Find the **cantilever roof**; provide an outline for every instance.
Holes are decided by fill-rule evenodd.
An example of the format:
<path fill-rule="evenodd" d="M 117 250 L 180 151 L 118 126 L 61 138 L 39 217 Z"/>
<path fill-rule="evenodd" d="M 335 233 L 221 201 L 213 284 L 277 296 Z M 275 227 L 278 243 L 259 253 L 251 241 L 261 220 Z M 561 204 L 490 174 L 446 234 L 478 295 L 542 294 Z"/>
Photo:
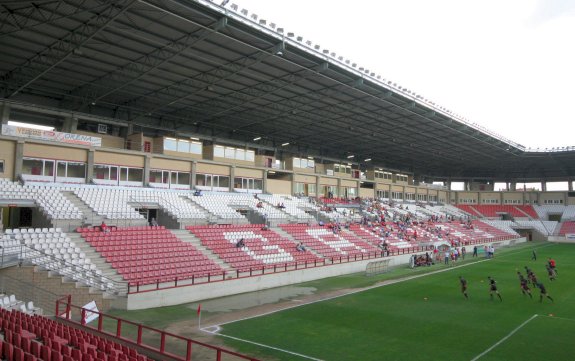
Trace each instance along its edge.
<path fill-rule="evenodd" d="M 252 143 L 255 137 L 263 137 L 257 143 L 303 155 L 315 155 L 344 160 L 351 154 L 355 162 L 370 158 L 372 164 L 430 177 L 520 179 L 562 179 L 575 176 L 575 152 L 526 153 L 522 146 L 493 136 L 475 126 L 458 120 L 415 95 L 403 92 L 322 52 L 310 49 L 296 40 L 207 1 L 163 0 L 66 0 L 0 1 L 0 77 L 2 97 L 10 100 L 55 106 L 62 109 L 104 116 L 141 126 L 145 131 L 158 129 Z"/>

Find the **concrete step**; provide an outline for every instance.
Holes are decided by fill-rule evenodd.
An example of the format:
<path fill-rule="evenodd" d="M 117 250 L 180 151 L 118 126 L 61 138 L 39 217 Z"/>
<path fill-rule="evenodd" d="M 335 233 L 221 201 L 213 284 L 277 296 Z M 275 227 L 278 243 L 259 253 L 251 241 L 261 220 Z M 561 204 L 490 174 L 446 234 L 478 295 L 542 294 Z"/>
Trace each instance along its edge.
<path fill-rule="evenodd" d="M 179 239 L 184 242 L 190 243 L 203 254 L 209 259 L 213 261 L 217 264 L 224 269 L 232 269 L 232 266 L 228 264 L 224 261 L 216 254 L 203 245 L 202 245 L 200 240 L 194 235 L 187 230 L 172 230 L 171 232 Z"/>

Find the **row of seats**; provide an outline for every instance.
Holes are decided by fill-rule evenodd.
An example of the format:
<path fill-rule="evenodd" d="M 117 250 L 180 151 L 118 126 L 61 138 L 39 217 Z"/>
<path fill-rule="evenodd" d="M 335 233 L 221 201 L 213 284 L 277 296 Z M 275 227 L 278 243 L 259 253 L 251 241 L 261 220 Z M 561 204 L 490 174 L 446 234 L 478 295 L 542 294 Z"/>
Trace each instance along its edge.
<path fill-rule="evenodd" d="M 308 250 L 298 251 L 293 241 L 284 238 L 270 230 L 262 230 L 262 225 L 244 225 L 242 226 L 193 226 L 187 227 L 204 245 L 231 266 L 240 271 L 246 271 L 250 269 L 266 267 L 271 268 L 281 265 L 291 265 L 317 262 L 321 260 Z M 241 240 L 245 243 L 241 247 L 237 244 Z"/>
<path fill-rule="evenodd" d="M 100 253 L 118 272 L 123 278 L 131 284 L 145 284 L 172 281 L 176 278 L 182 279 L 220 274 L 224 271 L 216 263 L 209 259 L 191 244 L 183 242 L 168 230 L 163 227 L 127 227 L 125 228 L 118 228 L 110 232 L 103 232 L 84 228 L 80 229 L 82 237 Z M 157 269 L 153 267 L 148 269 L 139 266 L 164 265 Z M 144 235 L 151 238 L 145 240 Z M 153 243 L 153 247 L 148 247 Z"/>
<path fill-rule="evenodd" d="M 537 213 L 531 205 L 462 205 L 456 206 L 466 212 L 479 217 L 488 217 L 493 218 L 500 217 L 501 213 L 507 213 L 514 217 L 524 218 L 529 217 L 534 219 L 538 219 L 539 217 Z"/>
<path fill-rule="evenodd" d="M 63 276 L 68 277 L 86 285 L 104 291 L 114 292 L 117 288 L 113 282 L 103 277 L 102 272 L 70 238 L 59 228 L 31 228 L 27 229 L 7 229 L 0 241 L 0 245 L 8 251 L 17 252 L 22 259 L 33 264 L 58 273 Z"/>
<path fill-rule="evenodd" d="M 50 361 L 153 361 L 146 356 L 139 353 L 135 349 L 93 334 L 49 319 L 39 315 L 31 315 L 15 310 L 0 309 L 0 330 L 3 334 L 3 340 L 0 349 L 0 359 L 12 361 L 34 361 L 39 360 Z"/>

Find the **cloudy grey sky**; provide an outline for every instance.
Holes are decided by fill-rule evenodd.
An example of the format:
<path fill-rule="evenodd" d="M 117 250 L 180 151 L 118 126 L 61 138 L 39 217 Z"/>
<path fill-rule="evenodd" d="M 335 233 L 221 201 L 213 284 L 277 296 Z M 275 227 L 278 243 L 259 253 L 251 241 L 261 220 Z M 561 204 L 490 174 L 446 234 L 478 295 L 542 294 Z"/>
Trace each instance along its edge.
<path fill-rule="evenodd" d="M 575 93 L 571 88 L 575 83 L 575 0 L 401 0 L 357 0 L 353 1 L 331 0 L 231 0 L 228 6 L 233 3 L 284 29 L 348 59 L 435 102 L 526 147 L 542 147 L 575 146 L 575 117 L 572 110 L 575 99 Z"/>

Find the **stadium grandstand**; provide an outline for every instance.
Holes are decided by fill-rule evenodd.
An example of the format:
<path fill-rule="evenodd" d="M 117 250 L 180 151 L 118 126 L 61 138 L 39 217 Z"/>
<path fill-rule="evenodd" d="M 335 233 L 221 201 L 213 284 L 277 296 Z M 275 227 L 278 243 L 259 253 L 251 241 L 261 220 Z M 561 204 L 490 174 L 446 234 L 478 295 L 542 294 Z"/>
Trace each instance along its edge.
<path fill-rule="evenodd" d="M 414 254 L 445 247 L 505 245 L 534 240 L 567 241 L 575 239 L 575 148 L 534 151 L 465 120 L 429 100 L 243 10 L 233 3 L 220 5 L 210 1 L 142 0 L 8 1 L 0 9 L 0 119 L 3 131 L 0 136 L 1 278 L 3 292 L 0 316 L 4 338 L 1 350 L 7 359 L 61 359 L 142 360 L 161 358 L 166 347 L 143 347 L 141 333 L 135 342 L 120 342 L 99 326 L 86 328 L 91 316 L 114 308 L 132 310 L 179 304 L 358 272 L 377 262 L 391 266 L 406 265 Z M 546 191 L 547 182 L 568 182 L 568 191 Z M 190 360 L 193 340 L 183 340 L 181 360 Z M 541 191 L 528 190 L 517 184 L 540 183 Z M 464 190 L 452 190 L 453 182 L 464 182 Z M 93 301 L 98 310 L 78 307 Z M 494 183 L 506 183 L 505 190 L 497 190 Z"/>

